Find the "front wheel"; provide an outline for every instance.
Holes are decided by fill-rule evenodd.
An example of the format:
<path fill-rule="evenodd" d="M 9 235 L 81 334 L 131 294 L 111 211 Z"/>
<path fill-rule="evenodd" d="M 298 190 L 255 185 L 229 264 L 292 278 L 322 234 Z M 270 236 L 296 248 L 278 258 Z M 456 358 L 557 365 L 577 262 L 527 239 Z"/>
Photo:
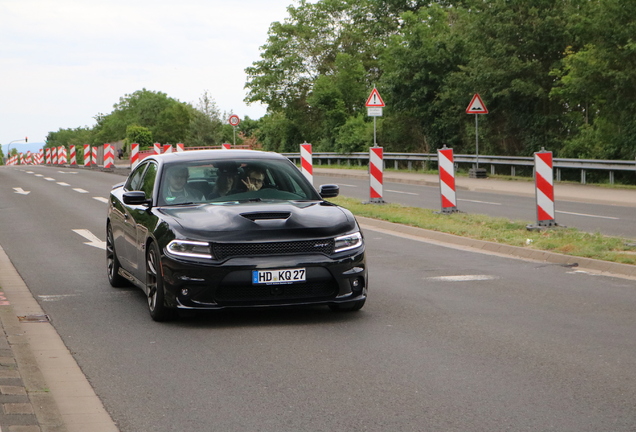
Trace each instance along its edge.
<path fill-rule="evenodd" d="M 150 315 L 154 321 L 167 321 L 173 317 L 173 310 L 165 306 L 164 297 L 165 299 L 161 269 L 160 253 L 157 245 L 154 242 L 149 245 L 147 256 L 146 271 L 146 287 L 148 292 L 147 297 L 148 307 Z"/>
<path fill-rule="evenodd" d="M 350 312 L 359 311 L 364 305 L 367 299 L 364 299 L 353 302 L 345 303 L 332 303 L 328 305 L 332 311 L 343 312 Z"/>
<path fill-rule="evenodd" d="M 129 285 L 128 281 L 119 274 L 120 263 L 115 250 L 113 233 L 110 222 L 107 226 L 107 240 L 106 245 L 107 267 L 108 280 L 112 287 L 124 287 Z"/>

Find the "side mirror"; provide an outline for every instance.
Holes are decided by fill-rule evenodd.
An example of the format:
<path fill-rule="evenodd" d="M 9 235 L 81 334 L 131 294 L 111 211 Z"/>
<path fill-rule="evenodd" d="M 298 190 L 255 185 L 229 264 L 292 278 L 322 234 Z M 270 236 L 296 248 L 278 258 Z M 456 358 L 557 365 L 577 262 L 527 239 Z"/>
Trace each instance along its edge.
<path fill-rule="evenodd" d="M 147 199 L 144 191 L 130 191 L 123 194 L 123 200 L 124 204 L 131 205 L 151 205 L 153 200 Z"/>
<path fill-rule="evenodd" d="M 333 198 L 338 196 L 339 194 L 339 186 L 334 184 L 328 184 L 324 185 L 319 186 L 319 193 L 322 198 Z"/>

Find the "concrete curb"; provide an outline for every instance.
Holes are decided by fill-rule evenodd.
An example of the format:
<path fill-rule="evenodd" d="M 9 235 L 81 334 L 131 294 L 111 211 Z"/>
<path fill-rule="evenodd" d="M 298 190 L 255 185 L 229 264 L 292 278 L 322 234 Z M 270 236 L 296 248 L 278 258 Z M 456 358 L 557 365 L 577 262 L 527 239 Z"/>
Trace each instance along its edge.
<path fill-rule="evenodd" d="M 479 252 L 494 254 L 520 259 L 551 263 L 588 270 L 592 272 L 636 280 L 636 266 L 580 257 L 565 255 L 552 252 L 514 246 L 479 240 L 471 239 L 455 235 L 365 217 L 355 216 L 363 228 L 386 232 L 390 234 L 416 239 L 446 246 L 450 245 Z"/>
<path fill-rule="evenodd" d="M 49 432 L 118 432 L 118 429 L 68 349 L 1 247 L 0 248 L 0 285 L 7 299 L 6 304 L 0 305 L 0 318 L 6 334 L 6 339 L 14 354 L 18 372 L 24 381 L 24 385 L 39 425 L 39 430 Z M 45 318 L 40 320 L 19 319 L 18 317 L 32 318 L 36 317 Z"/>

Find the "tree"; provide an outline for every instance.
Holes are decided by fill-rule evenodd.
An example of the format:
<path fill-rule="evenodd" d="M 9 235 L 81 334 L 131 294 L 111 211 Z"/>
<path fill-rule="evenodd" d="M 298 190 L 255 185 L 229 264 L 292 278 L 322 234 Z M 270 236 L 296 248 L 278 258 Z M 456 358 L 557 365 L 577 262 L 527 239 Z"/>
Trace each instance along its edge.
<path fill-rule="evenodd" d="M 214 100 L 207 89 L 200 98 L 192 117 L 189 127 L 187 141 L 187 145 L 196 147 L 217 145 L 221 143 L 222 137 L 222 122 L 220 118 L 220 112 Z"/>
<path fill-rule="evenodd" d="M 126 132 L 126 136 L 125 143 L 127 147 L 131 145 L 129 144 L 136 143 L 140 145 L 140 149 L 151 148 L 154 143 L 152 132 L 148 129 L 144 127 L 136 125 L 128 125 Z"/>

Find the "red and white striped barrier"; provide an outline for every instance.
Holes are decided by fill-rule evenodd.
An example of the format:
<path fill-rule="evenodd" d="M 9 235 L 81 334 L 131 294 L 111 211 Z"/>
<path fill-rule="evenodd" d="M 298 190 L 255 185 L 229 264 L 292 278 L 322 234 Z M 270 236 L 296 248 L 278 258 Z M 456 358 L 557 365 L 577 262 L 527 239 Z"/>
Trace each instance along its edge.
<path fill-rule="evenodd" d="M 383 196 L 383 147 L 371 147 L 370 150 L 369 169 L 370 179 L 370 203 L 384 203 Z"/>
<path fill-rule="evenodd" d="M 176 146 L 176 151 L 179 152 L 183 152 L 185 151 L 185 147 L 184 143 L 177 143 Z"/>
<path fill-rule="evenodd" d="M 173 151 L 173 147 L 169 144 L 164 144 L 163 147 L 163 153 L 165 154 L 174 152 Z"/>
<path fill-rule="evenodd" d="M 97 162 L 98 158 L 97 151 L 98 151 L 97 146 L 92 146 L 91 151 L 92 158 L 91 165 L 97 167 Z"/>
<path fill-rule="evenodd" d="M 137 143 L 132 143 L 131 146 L 131 155 L 130 160 L 131 168 L 134 168 L 139 162 L 139 144 Z"/>
<path fill-rule="evenodd" d="M 27 165 L 32 165 L 33 163 L 32 155 L 30 151 L 27 151 L 25 161 Z"/>
<path fill-rule="evenodd" d="M 77 165 L 76 156 L 76 150 L 75 145 L 70 145 L 70 161 L 69 161 L 71 166 L 75 166 Z"/>
<path fill-rule="evenodd" d="M 231 148 L 231 144 L 229 143 L 222 143 L 222 149 L 226 150 L 230 150 Z"/>
<path fill-rule="evenodd" d="M 537 212 L 537 221 L 539 226 L 553 226 L 557 225 L 555 219 L 554 193 L 553 174 L 553 167 L 552 152 L 541 149 L 543 150 L 534 154 L 535 158 L 535 177 Z"/>
<path fill-rule="evenodd" d="M 46 148 L 45 151 L 45 163 L 48 165 L 52 164 L 52 161 L 51 148 Z"/>
<path fill-rule="evenodd" d="M 67 161 L 67 154 L 66 147 L 62 146 L 59 146 L 58 149 L 58 164 L 61 165 L 66 165 Z"/>
<path fill-rule="evenodd" d="M 40 149 L 36 156 L 36 162 L 38 165 L 42 165 L 44 162 L 44 156 L 43 151 L 44 150 Z"/>
<path fill-rule="evenodd" d="M 24 165 L 25 164 L 24 160 L 24 156 L 23 153 L 19 153 L 19 163 L 20 165 Z"/>
<path fill-rule="evenodd" d="M 86 144 L 84 145 L 83 146 L 83 152 L 84 166 L 86 167 L 90 167 L 91 165 L 91 146 Z"/>
<path fill-rule="evenodd" d="M 58 148 L 56 147 L 52 147 L 51 150 L 52 159 L 52 163 L 53 165 L 57 165 L 58 163 Z"/>
<path fill-rule="evenodd" d="M 301 171 L 307 179 L 313 186 L 313 172 L 312 149 L 312 145 L 307 143 L 300 144 L 301 167 Z"/>
<path fill-rule="evenodd" d="M 159 143 L 154 143 L 153 146 L 155 155 L 161 154 L 161 144 Z"/>
<path fill-rule="evenodd" d="M 104 144 L 104 168 L 107 169 L 114 168 L 114 146 L 110 144 Z"/>
<path fill-rule="evenodd" d="M 453 213 L 458 211 L 457 207 L 455 179 L 454 158 L 453 149 L 445 146 L 441 149 L 438 149 L 438 164 L 441 200 L 441 213 Z"/>

